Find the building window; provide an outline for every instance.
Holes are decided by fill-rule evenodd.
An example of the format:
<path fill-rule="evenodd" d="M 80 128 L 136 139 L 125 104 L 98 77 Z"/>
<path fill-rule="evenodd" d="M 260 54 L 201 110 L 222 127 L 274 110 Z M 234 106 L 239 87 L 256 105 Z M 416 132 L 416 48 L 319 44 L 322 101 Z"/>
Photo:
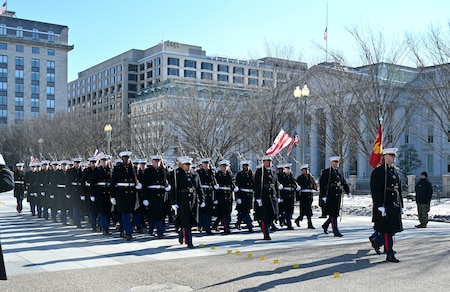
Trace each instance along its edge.
<path fill-rule="evenodd" d="M 37 72 L 32 71 L 31 74 L 31 80 L 34 81 L 39 81 L 40 79 L 40 74 L 41 73 Z"/>
<path fill-rule="evenodd" d="M 196 78 L 196 71 L 192 70 L 184 70 L 184 77 L 191 78 Z"/>
<path fill-rule="evenodd" d="M 153 61 L 155 61 L 155 66 L 160 66 L 161 64 L 160 58 L 157 58 Z"/>
<path fill-rule="evenodd" d="M 110 78 L 110 83 L 111 85 L 115 83 L 115 78 L 116 77 L 112 76 Z"/>
<path fill-rule="evenodd" d="M 268 87 L 272 87 L 273 86 L 273 82 L 270 80 L 263 80 L 263 84 L 261 85 Z"/>
<path fill-rule="evenodd" d="M 217 75 L 217 80 L 220 81 L 224 82 L 228 82 L 228 75 L 220 74 Z"/>
<path fill-rule="evenodd" d="M 170 75 L 175 76 L 179 76 L 179 69 L 173 68 L 168 68 L 167 74 Z"/>
<path fill-rule="evenodd" d="M 15 65 L 18 66 L 24 66 L 24 58 L 22 57 L 17 57 L 16 55 L 15 60 Z"/>
<path fill-rule="evenodd" d="M 8 56 L 4 55 L 0 55 L 0 63 L 5 64 L 7 64 Z"/>
<path fill-rule="evenodd" d="M 168 57 L 168 65 L 180 66 L 179 65 L 179 60 L 178 58 Z"/>
<path fill-rule="evenodd" d="M 15 92 L 18 93 L 23 93 L 24 91 L 24 84 L 20 83 L 16 83 L 15 86 Z"/>
<path fill-rule="evenodd" d="M 137 74 L 128 74 L 128 81 L 137 81 Z"/>
<path fill-rule="evenodd" d="M 51 56 L 55 56 L 55 50 L 53 49 L 48 49 L 47 52 L 48 55 Z"/>
<path fill-rule="evenodd" d="M 429 143 L 433 143 L 434 137 L 433 139 L 433 134 L 434 130 L 433 126 L 429 126 L 427 129 L 427 142 Z"/>
<path fill-rule="evenodd" d="M 53 86 L 47 86 L 47 95 L 54 95 L 55 93 L 55 87 Z"/>
<path fill-rule="evenodd" d="M 3 50 L 7 50 L 7 44 L 5 43 L 0 43 L 0 49 Z"/>
<path fill-rule="evenodd" d="M 55 42 L 55 36 L 53 31 L 49 31 L 48 34 L 48 42 L 53 43 Z"/>
<path fill-rule="evenodd" d="M 16 68 L 15 73 L 15 78 L 18 79 L 23 79 L 24 74 L 24 70 L 17 70 Z"/>
<path fill-rule="evenodd" d="M 24 46 L 22 45 L 16 45 L 16 52 L 24 52 Z"/>
<path fill-rule="evenodd" d="M 156 68 L 155 71 L 155 76 L 160 76 L 161 74 L 161 69 L 160 68 Z"/>
<path fill-rule="evenodd" d="M 47 69 L 55 69 L 55 62 L 53 61 L 47 61 Z"/>
<path fill-rule="evenodd" d="M 38 29 L 33 29 L 32 35 L 32 39 L 35 40 L 39 40 L 39 33 Z"/>
<path fill-rule="evenodd" d="M 450 155 L 448 155 L 447 158 L 447 172 L 450 173 Z"/>
<path fill-rule="evenodd" d="M 196 68 L 196 61 L 192 60 L 185 60 L 184 62 L 184 66 L 187 67 L 192 68 Z"/>
<path fill-rule="evenodd" d="M 15 113 L 15 120 L 18 121 L 22 121 L 24 118 L 24 114 L 23 110 L 16 110 Z"/>
<path fill-rule="evenodd" d="M 217 70 L 220 72 L 228 72 L 229 68 L 229 67 L 228 65 L 224 65 L 220 64 L 217 66 Z"/>
<path fill-rule="evenodd" d="M 263 77 L 266 78 L 273 78 L 273 72 L 269 71 L 263 71 Z"/>
<path fill-rule="evenodd" d="M 206 62 L 202 62 L 201 65 L 201 69 L 207 70 L 211 70 L 212 72 L 213 68 L 213 64 L 211 63 Z"/>
<path fill-rule="evenodd" d="M 234 67 L 233 69 L 233 73 L 235 74 L 244 75 L 244 68 L 242 67 Z"/>
<path fill-rule="evenodd" d="M 47 82 L 49 82 L 54 83 L 55 81 L 55 74 L 53 73 L 47 73 Z"/>
<path fill-rule="evenodd" d="M 251 76 L 258 76 L 258 70 L 254 69 L 248 69 L 248 75 Z"/>
<path fill-rule="evenodd" d="M 153 76 L 152 72 L 153 73 L 152 71 L 148 71 L 147 74 L 147 78 L 152 78 Z"/>
<path fill-rule="evenodd" d="M 46 108 L 49 109 L 54 109 L 55 107 L 55 101 L 53 100 L 47 99 L 46 104 Z"/>
<path fill-rule="evenodd" d="M 122 72 L 122 65 L 120 64 L 118 65 L 117 66 L 117 72 Z"/>
<path fill-rule="evenodd" d="M 31 90 L 32 94 L 39 94 L 40 90 L 40 86 L 35 84 L 36 85 L 31 85 Z"/>
<path fill-rule="evenodd" d="M 213 74 L 210 72 L 201 72 L 201 79 L 210 80 L 214 79 L 213 78 Z"/>
<path fill-rule="evenodd" d="M 0 68 L 0 77 L 7 78 L 7 68 Z"/>
<path fill-rule="evenodd" d="M 5 95 L 0 95 L 0 105 L 5 106 L 7 105 L 7 96 Z"/>
<path fill-rule="evenodd" d="M 0 91 L 7 91 L 7 82 L 0 82 Z"/>
<path fill-rule="evenodd" d="M 18 26 L 16 32 L 16 37 L 19 38 L 23 38 L 23 28 L 20 26 Z"/>
<path fill-rule="evenodd" d="M 31 63 L 32 68 L 39 68 L 40 66 L 40 60 L 38 59 L 33 59 L 32 58 Z"/>
<path fill-rule="evenodd" d="M 5 24 L 0 24 L 0 35 L 7 35 L 7 31 L 6 26 Z"/>
<path fill-rule="evenodd" d="M 153 66 L 153 62 L 154 61 L 151 60 L 147 61 L 146 65 L 148 70 L 149 67 L 150 68 L 154 67 Z"/>
<path fill-rule="evenodd" d="M 405 130 L 404 139 L 404 144 L 409 144 L 409 130 Z"/>
<path fill-rule="evenodd" d="M 32 47 L 32 53 L 37 54 L 39 54 L 40 53 L 40 49 L 37 47 Z"/>
<path fill-rule="evenodd" d="M 448 142 L 450 142 L 450 126 L 449 124 L 447 134 L 448 138 Z"/>
<path fill-rule="evenodd" d="M 18 107 L 23 107 L 24 105 L 24 98 L 22 97 L 15 97 L 15 106 Z"/>
<path fill-rule="evenodd" d="M 34 108 L 39 108 L 39 99 L 37 98 L 31 98 L 31 107 Z"/>
<path fill-rule="evenodd" d="M 434 167 L 432 166 L 434 166 L 433 159 L 433 155 L 426 155 L 426 171 L 430 174 L 434 173 L 433 172 Z"/>
<path fill-rule="evenodd" d="M 253 85 L 257 86 L 258 84 L 258 79 L 254 78 L 248 78 L 248 83 L 249 85 Z"/>
<path fill-rule="evenodd" d="M 233 79 L 233 83 L 243 84 L 243 80 L 244 80 L 242 76 L 234 76 Z"/>

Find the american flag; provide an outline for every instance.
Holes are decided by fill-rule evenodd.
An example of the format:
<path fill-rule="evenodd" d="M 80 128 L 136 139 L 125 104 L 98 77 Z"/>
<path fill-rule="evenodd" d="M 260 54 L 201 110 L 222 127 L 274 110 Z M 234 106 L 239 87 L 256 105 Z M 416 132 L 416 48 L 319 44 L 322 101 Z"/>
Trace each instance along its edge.
<path fill-rule="evenodd" d="M 38 163 L 39 161 L 35 158 L 32 156 L 30 156 L 30 165 L 35 164 L 33 163 Z"/>
<path fill-rule="evenodd" d="M 297 133 L 298 132 L 294 132 L 294 137 L 289 145 L 288 151 L 287 152 L 287 156 L 289 156 L 294 146 L 300 142 L 300 139 Z"/>
<path fill-rule="evenodd" d="M 327 27 L 326 26 L 323 37 L 324 41 L 327 41 L 328 35 L 327 31 Z"/>
<path fill-rule="evenodd" d="M 102 149 L 96 149 L 93 156 L 97 159 L 97 160 L 101 158 L 101 156 L 105 155 Z"/>
<path fill-rule="evenodd" d="M 0 10 L 0 15 L 3 14 L 7 11 L 7 2 L 5 1 L 2 6 Z"/>
<path fill-rule="evenodd" d="M 266 152 L 267 155 L 274 156 L 291 143 L 292 139 L 282 128 L 281 130 L 275 139 L 273 144 Z"/>

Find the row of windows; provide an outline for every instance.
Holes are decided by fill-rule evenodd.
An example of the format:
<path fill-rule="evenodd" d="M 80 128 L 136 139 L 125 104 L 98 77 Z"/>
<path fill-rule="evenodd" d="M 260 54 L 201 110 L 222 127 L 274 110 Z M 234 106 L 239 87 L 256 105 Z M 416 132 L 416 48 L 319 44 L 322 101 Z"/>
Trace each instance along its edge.
<path fill-rule="evenodd" d="M 24 52 L 24 46 L 22 45 L 16 45 L 16 52 Z M 47 49 L 47 55 L 51 56 L 55 56 L 55 49 Z M 39 54 L 40 52 L 40 48 L 38 47 L 32 47 L 32 53 L 35 54 Z M 5 51 L 7 48 L 7 44 L 5 43 L 0 43 L 0 48 L 4 49 Z"/>
<path fill-rule="evenodd" d="M 18 66 L 23 66 L 25 65 L 25 61 L 24 57 L 15 56 L 15 65 Z M 31 67 L 34 68 L 40 68 L 40 59 L 36 59 L 32 58 L 31 61 Z M 6 55 L 0 55 L 0 64 L 7 64 L 8 62 L 8 56 Z M 55 69 L 55 61 L 49 60 L 47 60 L 47 69 Z"/>
<path fill-rule="evenodd" d="M 86 84 L 97 83 L 97 79 L 98 80 L 105 78 L 106 83 L 104 83 L 103 86 L 108 86 L 108 76 L 111 76 L 109 80 L 111 84 L 115 82 L 115 76 L 112 76 L 111 75 L 122 72 L 122 65 L 120 64 L 118 65 L 105 70 L 102 72 L 97 73 L 80 81 L 74 82 L 72 84 L 67 87 L 69 91 L 74 89 L 77 88 L 86 86 Z M 118 76 L 117 74 L 117 81 L 120 82 L 122 81 L 122 77 L 120 73 Z M 98 85 L 100 89 L 102 85 L 101 81 L 99 81 Z"/>
<path fill-rule="evenodd" d="M 48 31 L 47 33 L 43 33 L 38 30 L 38 29 L 34 28 L 31 32 L 26 30 L 25 31 L 23 27 L 17 25 L 17 28 L 12 30 L 15 30 L 15 36 L 18 38 L 22 38 L 25 36 L 31 37 L 34 40 L 40 40 L 42 34 L 43 36 L 47 35 L 47 38 L 46 36 L 48 42 L 53 43 L 55 42 L 55 35 L 53 31 Z M 0 35 L 7 35 L 8 33 L 8 29 L 5 24 L 0 24 Z"/>
<path fill-rule="evenodd" d="M 242 76 L 233 76 L 233 83 L 239 84 L 243 84 L 245 79 L 247 80 L 247 84 L 252 85 L 258 86 L 259 84 L 259 79 L 255 78 L 245 78 Z M 197 72 L 193 70 L 184 70 L 184 74 L 183 77 L 188 78 L 196 78 L 196 76 Z M 207 72 L 201 72 L 201 79 L 208 80 L 213 80 L 213 73 Z M 173 68 L 168 68 L 167 74 L 171 76 L 180 76 L 179 73 L 179 69 Z M 223 74 L 217 74 L 217 80 L 223 82 L 229 82 L 229 75 Z M 263 85 L 267 86 L 272 83 L 270 82 L 272 81 L 268 82 L 267 80 L 263 80 Z"/>

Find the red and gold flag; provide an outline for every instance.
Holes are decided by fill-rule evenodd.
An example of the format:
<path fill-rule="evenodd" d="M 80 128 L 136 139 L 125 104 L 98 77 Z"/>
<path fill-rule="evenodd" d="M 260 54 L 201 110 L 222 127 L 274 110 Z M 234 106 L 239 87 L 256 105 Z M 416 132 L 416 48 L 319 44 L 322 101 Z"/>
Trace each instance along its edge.
<path fill-rule="evenodd" d="M 383 157 L 382 153 L 383 147 L 383 139 L 382 126 L 381 121 L 378 126 L 377 136 L 376 137 L 375 141 L 370 158 L 370 165 L 375 168 L 381 164 L 383 163 Z"/>

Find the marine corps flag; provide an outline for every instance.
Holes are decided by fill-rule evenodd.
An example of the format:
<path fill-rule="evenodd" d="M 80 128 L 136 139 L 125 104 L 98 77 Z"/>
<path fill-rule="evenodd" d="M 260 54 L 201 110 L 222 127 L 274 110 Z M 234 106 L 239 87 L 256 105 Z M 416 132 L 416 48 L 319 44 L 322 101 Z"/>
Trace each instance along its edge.
<path fill-rule="evenodd" d="M 382 125 L 381 121 L 379 122 L 377 134 L 370 158 L 370 165 L 375 168 L 381 164 L 383 163 L 383 157 L 382 153 L 383 147 L 383 140 Z"/>

